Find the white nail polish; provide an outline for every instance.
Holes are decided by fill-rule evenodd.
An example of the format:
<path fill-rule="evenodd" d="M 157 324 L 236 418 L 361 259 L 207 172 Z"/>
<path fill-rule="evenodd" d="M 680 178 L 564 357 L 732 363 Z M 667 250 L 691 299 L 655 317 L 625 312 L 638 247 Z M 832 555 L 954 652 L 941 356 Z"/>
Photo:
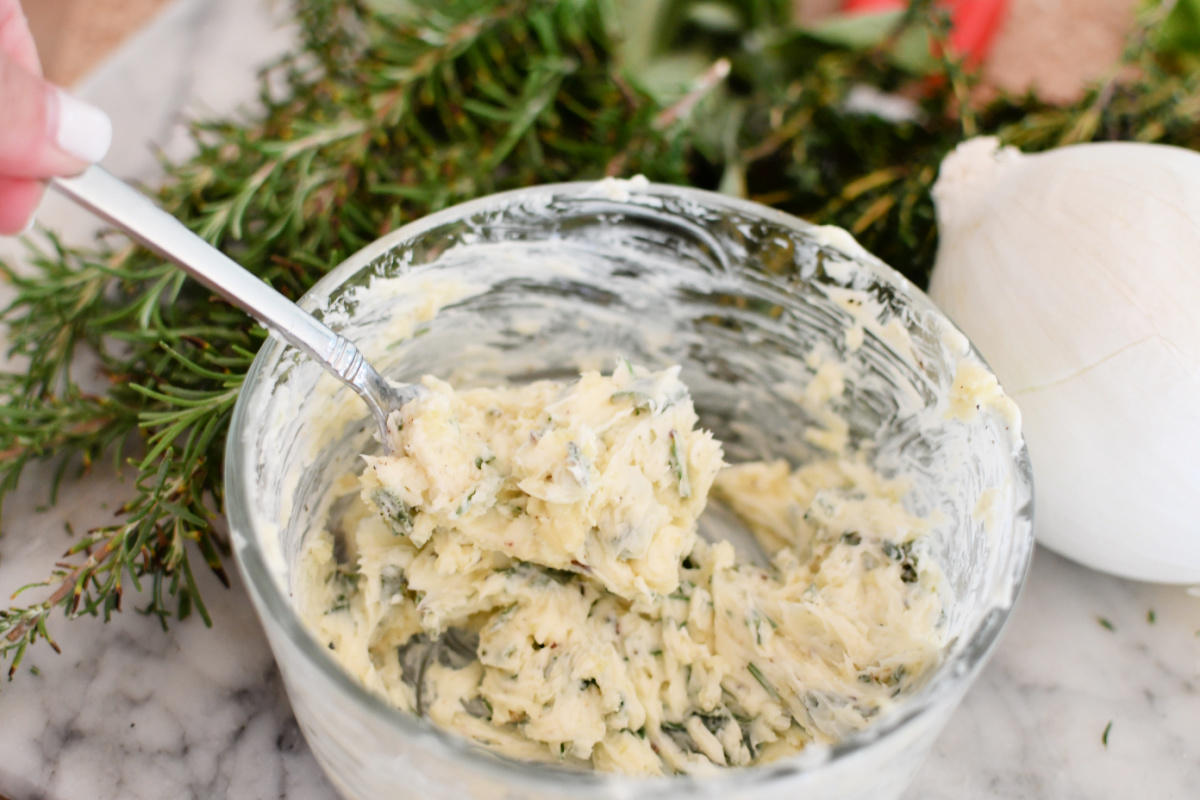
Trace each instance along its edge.
<path fill-rule="evenodd" d="M 56 141 L 60 149 L 69 154 L 89 162 L 97 162 L 107 153 L 112 139 L 112 124 L 107 114 L 100 109 L 76 98 L 61 89 L 55 89 L 58 103 L 58 115 Z"/>

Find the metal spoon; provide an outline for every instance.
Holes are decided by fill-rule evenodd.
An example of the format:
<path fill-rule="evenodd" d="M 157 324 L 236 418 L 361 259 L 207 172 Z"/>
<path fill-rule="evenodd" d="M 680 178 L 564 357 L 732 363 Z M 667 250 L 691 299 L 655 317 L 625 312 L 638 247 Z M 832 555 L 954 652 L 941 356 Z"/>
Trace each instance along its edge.
<path fill-rule="evenodd" d="M 241 308 L 290 343 L 316 360 L 322 367 L 354 390 L 367 404 L 377 424 L 385 450 L 392 451 L 386 425 L 390 412 L 423 393 L 424 388 L 413 384 L 397 384 L 387 381 L 368 363 L 357 347 L 189 230 L 181 222 L 152 203 L 146 196 L 100 167 L 94 165 L 75 178 L 53 178 L 51 187 L 170 261 L 227 300 Z"/>

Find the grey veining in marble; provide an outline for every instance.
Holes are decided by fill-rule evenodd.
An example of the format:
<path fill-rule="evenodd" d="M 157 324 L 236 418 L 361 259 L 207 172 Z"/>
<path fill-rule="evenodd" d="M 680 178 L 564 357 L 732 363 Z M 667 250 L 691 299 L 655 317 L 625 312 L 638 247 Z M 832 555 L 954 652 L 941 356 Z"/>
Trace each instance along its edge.
<path fill-rule="evenodd" d="M 305 745 L 291 714 L 270 654 L 240 585 L 227 592 L 207 573 L 201 579 L 215 627 L 207 630 L 196 616 L 163 633 L 157 620 L 135 612 L 139 599 L 129 594 L 126 611 L 107 625 L 95 618 L 54 625 L 64 651 L 59 657 L 45 648 L 30 657 L 16 681 L 0 689 L 0 794 L 19 800 L 38 798 L 308 798 L 322 800 L 335 797 Z M 70 501 L 51 513 L 34 513 L 23 497 L 6 513 L 6 531 L 0 563 L 0 589 L 9 594 L 16 583 L 46 569 L 68 544 L 62 523 L 67 516 L 76 524 L 98 524 L 111 515 L 111 499 L 129 491 L 104 469 L 73 487 Z M 47 476 L 44 472 L 31 474 L 29 496 Z M 40 675 L 27 669 L 36 664 Z"/>
<path fill-rule="evenodd" d="M 198 575 L 215 625 L 211 631 L 195 616 L 163 633 L 157 621 L 137 613 L 138 597 L 127 593 L 125 612 L 106 625 L 99 620 L 53 621 L 63 655 L 39 647 L 15 682 L 0 686 L 0 795 L 16 800 L 108 800 L 118 798 L 290 798 L 324 800 L 335 797 L 299 734 L 261 632 L 241 585 L 225 591 L 209 574 Z M 996 653 L 905 796 L 909 800 L 1041 799 L 1054 800 L 1200 799 L 1200 599 L 1181 588 L 1135 584 L 1091 572 L 1039 550 L 1024 597 Z M 279 24 L 285 8 L 268 0 L 177 0 L 76 89 L 112 114 L 117 138 L 105 166 L 127 178 L 151 183 L 159 177 L 155 149 L 179 158 L 189 149 L 181 118 L 234 114 L 254 103 L 257 69 L 289 45 L 291 34 Z M 64 521 L 78 530 L 106 523 L 130 488 L 102 465 L 70 487 L 59 507 L 39 513 L 50 472 L 34 469 L 5 507 L 0 545 L 0 597 L 45 574 L 69 544 Z M 79 243 L 96 229 L 91 218 L 54 196 L 44 204 L 38 219 Z M 0 257 L 10 258 L 21 251 L 13 240 L 0 240 Z M 1100 739 L 1111 721 L 1107 747 Z"/>
<path fill-rule="evenodd" d="M 1039 548 L 1028 585 L 999 649 L 946 729 L 907 797 L 913 800 L 950 800 L 954 798 L 1045 798 L 1054 800 L 1140 798 L 1168 800 L 1200 797 L 1200 599 L 1181 588 L 1141 584 L 1100 575 Z M 1112 725 L 1106 747 L 1101 738 L 1109 721 Z M 1105 628 L 1099 620 L 1107 620 L 1115 630 Z"/>

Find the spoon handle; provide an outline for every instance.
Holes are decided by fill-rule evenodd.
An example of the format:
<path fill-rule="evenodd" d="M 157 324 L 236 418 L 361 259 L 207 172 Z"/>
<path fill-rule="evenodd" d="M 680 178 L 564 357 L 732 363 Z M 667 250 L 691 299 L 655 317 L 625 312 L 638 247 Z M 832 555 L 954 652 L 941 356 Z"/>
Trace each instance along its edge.
<path fill-rule="evenodd" d="M 70 178 L 56 178 L 51 181 L 53 188 L 173 263 L 230 302 L 248 312 L 266 327 L 316 360 L 364 398 L 377 418 L 382 414 L 386 419 L 387 408 L 379 408 L 378 387 L 384 382 L 351 341 L 339 335 L 201 238 L 138 191 L 99 166 L 91 166 L 80 175 Z"/>

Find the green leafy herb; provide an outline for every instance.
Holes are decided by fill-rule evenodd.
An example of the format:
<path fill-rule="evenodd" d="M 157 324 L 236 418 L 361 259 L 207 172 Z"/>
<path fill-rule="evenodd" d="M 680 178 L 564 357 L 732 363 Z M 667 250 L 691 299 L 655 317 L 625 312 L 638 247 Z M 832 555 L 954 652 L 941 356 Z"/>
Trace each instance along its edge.
<path fill-rule="evenodd" d="M 689 476 L 686 452 L 680 448 L 680 435 L 672 429 L 669 433 L 669 454 L 670 466 L 677 478 L 679 495 L 684 498 L 690 498 L 692 491 Z"/>
<path fill-rule="evenodd" d="M 396 596 L 406 591 L 408 587 L 406 576 L 398 565 L 389 564 L 382 567 L 380 573 L 380 597 L 386 603 Z"/>
<path fill-rule="evenodd" d="M 650 412 L 653 407 L 653 399 L 647 394 L 643 392 L 632 390 L 625 390 L 616 392 L 611 395 L 610 400 L 613 404 L 629 401 L 634 405 L 635 414 L 646 413 Z"/>
<path fill-rule="evenodd" d="M 329 608 L 328 613 L 334 613 L 349 610 L 350 606 L 350 599 L 345 593 L 339 594 Z"/>
<path fill-rule="evenodd" d="M 781 702 L 780 696 L 774 686 L 769 682 L 755 663 L 751 662 L 747 666 L 748 671 L 755 679 L 766 691 L 771 698 L 777 702 Z"/>
<path fill-rule="evenodd" d="M 1150 624 L 1155 624 L 1156 620 L 1156 614 L 1154 609 L 1149 609 L 1147 613 L 1147 622 Z"/>
<path fill-rule="evenodd" d="M 377 488 L 370 497 L 378 509 L 382 517 L 388 524 L 394 533 L 399 536 L 409 536 L 413 531 L 413 511 L 400 497 L 395 491 L 385 487 Z"/>
<path fill-rule="evenodd" d="M 353 596 L 357 589 L 358 584 L 363 576 L 352 569 L 354 568 L 344 565 L 338 565 L 330 574 L 326 582 L 334 582 L 338 592 L 327 613 L 334 613 L 349 610 Z"/>
<path fill-rule="evenodd" d="M 1108 740 L 1111 729 L 1113 724 L 1112 721 L 1109 721 L 1104 730 L 1101 739 L 1103 745 L 1107 750 L 1108 744 Z"/>
<path fill-rule="evenodd" d="M 685 601 L 689 601 L 695 589 L 695 585 L 693 581 L 685 579 L 680 582 L 679 587 L 673 592 L 668 595 L 668 598 Z"/>
<path fill-rule="evenodd" d="M 915 583 L 920 579 L 917 569 L 919 558 L 912 553 L 913 541 L 905 542 L 899 545 L 885 540 L 882 545 L 883 552 L 887 557 L 900 562 L 900 576 L 903 583 Z"/>
<path fill-rule="evenodd" d="M 566 463 L 567 471 L 582 488 L 587 489 L 590 483 L 591 463 L 586 457 L 577 443 L 572 441 L 567 443 L 567 454 Z"/>
<path fill-rule="evenodd" d="M 491 720 L 493 713 L 493 708 L 486 698 L 479 696 L 475 696 L 468 700 L 460 700 L 461 705 L 468 714 L 474 717 L 486 720 Z"/>
<path fill-rule="evenodd" d="M 760 612 L 757 608 L 750 608 L 747 613 L 746 625 L 749 630 L 754 634 L 757 644 L 761 645 L 765 642 L 764 625 L 772 630 L 777 629 L 778 625 L 774 620 Z"/>
<path fill-rule="evenodd" d="M 476 496 L 478 489 L 471 489 L 455 511 L 456 517 L 461 517 L 465 515 L 470 508 L 474 497 Z"/>
<path fill-rule="evenodd" d="M 1102 627 L 1111 632 L 1115 632 L 1116 628 L 1111 621 L 1104 617 L 1097 617 L 1097 621 Z"/>

